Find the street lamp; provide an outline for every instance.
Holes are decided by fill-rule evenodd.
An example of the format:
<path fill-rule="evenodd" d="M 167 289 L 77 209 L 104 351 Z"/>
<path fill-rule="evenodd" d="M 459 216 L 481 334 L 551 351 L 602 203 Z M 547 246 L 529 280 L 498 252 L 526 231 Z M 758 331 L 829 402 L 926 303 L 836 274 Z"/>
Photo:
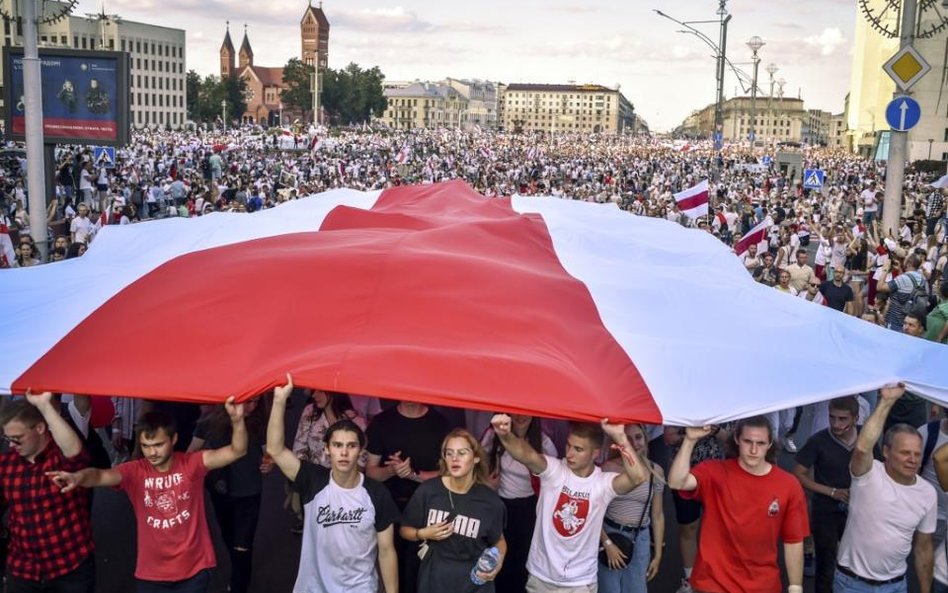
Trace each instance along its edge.
<path fill-rule="evenodd" d="M 226 123 L 227 117 L 226 113 L 227 105 L 226 99 L 221 99 L 222 115 L 222 122 L 223 130 L 226 131 Z"/>
<path fill-rule="evenodd" d="M 926 160 L 931 160 L 932 147 L 934 140 L 935 139 L 930 138 L 928 140 L 929 146 L 928 155 L 928 159 Z"/>
<path fill-rule="evenodd" d="M 756 138 L 756 104 L 758 75 L 758 71 L 760 60 L 758 52 L 765 44 L 761 37 L 755 35 L 747 42 L 747 46 L 752 50 L 753 74 L 751 94 L 751 105 L 750 132 L 748 136 L 752 146 Z"/>
<path fill-rule="evenodd" d="M 720 149 L 718 134 L 723 134 L 723 105 L 724 73 L 728 63 L 726 55 L 727 26 L 731 18 L 726 9 L 727 0 L 718 0 L 717 20 L 694 21 L 682 22 L 657 9 L 653 9 L 655 13 L 684 27 L 691 33 L 699 37 L 714 51 L 717 65 L 716 71 L 717 91 L 716 96 L 713 137 L 716 145 L 716 149 Z M 691 25 L 713 23 L 719 24 L 719 43 L 715 44 L 709 37 Z"/>

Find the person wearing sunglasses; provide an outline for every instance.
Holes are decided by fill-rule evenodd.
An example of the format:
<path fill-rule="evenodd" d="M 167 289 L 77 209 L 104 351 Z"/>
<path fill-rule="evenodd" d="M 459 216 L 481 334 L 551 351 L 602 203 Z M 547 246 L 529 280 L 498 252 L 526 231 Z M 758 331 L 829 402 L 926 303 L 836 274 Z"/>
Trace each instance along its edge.
<path fill-rule="evenodd" d="M 8 553 L 6 589 L 10 593 L 31 591 L 72 592 L 92 593 L 95 588 L 95 574 L 89 492 L 82 489 L 64 494 L 47 478 L 47 472 L 62 469 L 77 471 L 89 466 L 90 458 L 80 439 L 61 415 L 51 393 L 32 394 L 28 389 L 25 399 L 7 403 L 0 415 L 4 440 L 9 448 L 0 455 L 0 504 L 8 508 L 9 549 Z"/>
<path fill-rule="evenodd" d="M 797 295 L 798 297 L 811 302 L 825 306 L 828 303 L 826 299 L 820 291 L 821 281 L 814 274 L 808 281 L 804 290 L 800 291 Z"/>

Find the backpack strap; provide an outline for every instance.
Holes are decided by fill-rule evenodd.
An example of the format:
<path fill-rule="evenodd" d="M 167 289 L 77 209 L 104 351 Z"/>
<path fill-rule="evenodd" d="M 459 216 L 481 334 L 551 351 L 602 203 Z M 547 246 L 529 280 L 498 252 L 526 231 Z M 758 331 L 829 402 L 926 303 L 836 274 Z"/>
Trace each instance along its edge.
<path fill-rule="evenodd" d="M 922 473 L 923 469 L 931 457 L 938 439 L 938 435 L 940 434 L 940 419 L 930 421 L 927 425 L 927 436 L 924 447 L 922 459 L 918 472 L 920 474 Z"/>

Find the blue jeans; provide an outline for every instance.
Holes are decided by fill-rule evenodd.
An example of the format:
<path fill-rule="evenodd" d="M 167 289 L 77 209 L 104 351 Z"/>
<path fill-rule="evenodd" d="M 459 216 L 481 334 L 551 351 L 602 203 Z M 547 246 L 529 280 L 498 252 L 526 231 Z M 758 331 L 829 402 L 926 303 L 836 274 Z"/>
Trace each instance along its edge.
<path fill-rule="evenodd" d="M 948 593 L 948 584 L 942 583 L 936 579 L 933 580 L 932 593 Z"/>
<path fill-rule="evenodd" d="M 907 579 L 903 579 L 899 582 L 882 585 L 872 585 L 859 580 L 844 574 L 837 569 L 834 579 L 834 593 L 907 593 Z"/>
<path fill-rule="evenodd" d="M 650 559 L 650 530 L 646 528 L 640 531 L 634 541 L 634 550 L 624 569 L 612 570 L 600 562 L 598 566 L 598 584 L 600 593 L 647 593 L 646 574 Z M 621 531 L 604 523 L 604 530 L 611 535 L 617 533 L 630 538 L 633 533 L 627 530 Z"/>

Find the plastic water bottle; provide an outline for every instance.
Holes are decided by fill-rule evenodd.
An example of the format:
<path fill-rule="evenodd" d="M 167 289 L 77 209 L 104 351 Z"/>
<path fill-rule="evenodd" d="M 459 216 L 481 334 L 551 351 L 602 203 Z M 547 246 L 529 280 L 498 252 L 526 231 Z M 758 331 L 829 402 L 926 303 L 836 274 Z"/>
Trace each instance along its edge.
<path fill-rule="evenodd" d="M 475 565 L 471 570 L 470 575 L 471 581 L 478 586 L 483 585 L 487 582 L 477 576 L 477 572 L 485 573 L 489 573 L 493 571 L 499 563 L 500 555 L 499 550 L 495 547 L 486 548 Z"/>

